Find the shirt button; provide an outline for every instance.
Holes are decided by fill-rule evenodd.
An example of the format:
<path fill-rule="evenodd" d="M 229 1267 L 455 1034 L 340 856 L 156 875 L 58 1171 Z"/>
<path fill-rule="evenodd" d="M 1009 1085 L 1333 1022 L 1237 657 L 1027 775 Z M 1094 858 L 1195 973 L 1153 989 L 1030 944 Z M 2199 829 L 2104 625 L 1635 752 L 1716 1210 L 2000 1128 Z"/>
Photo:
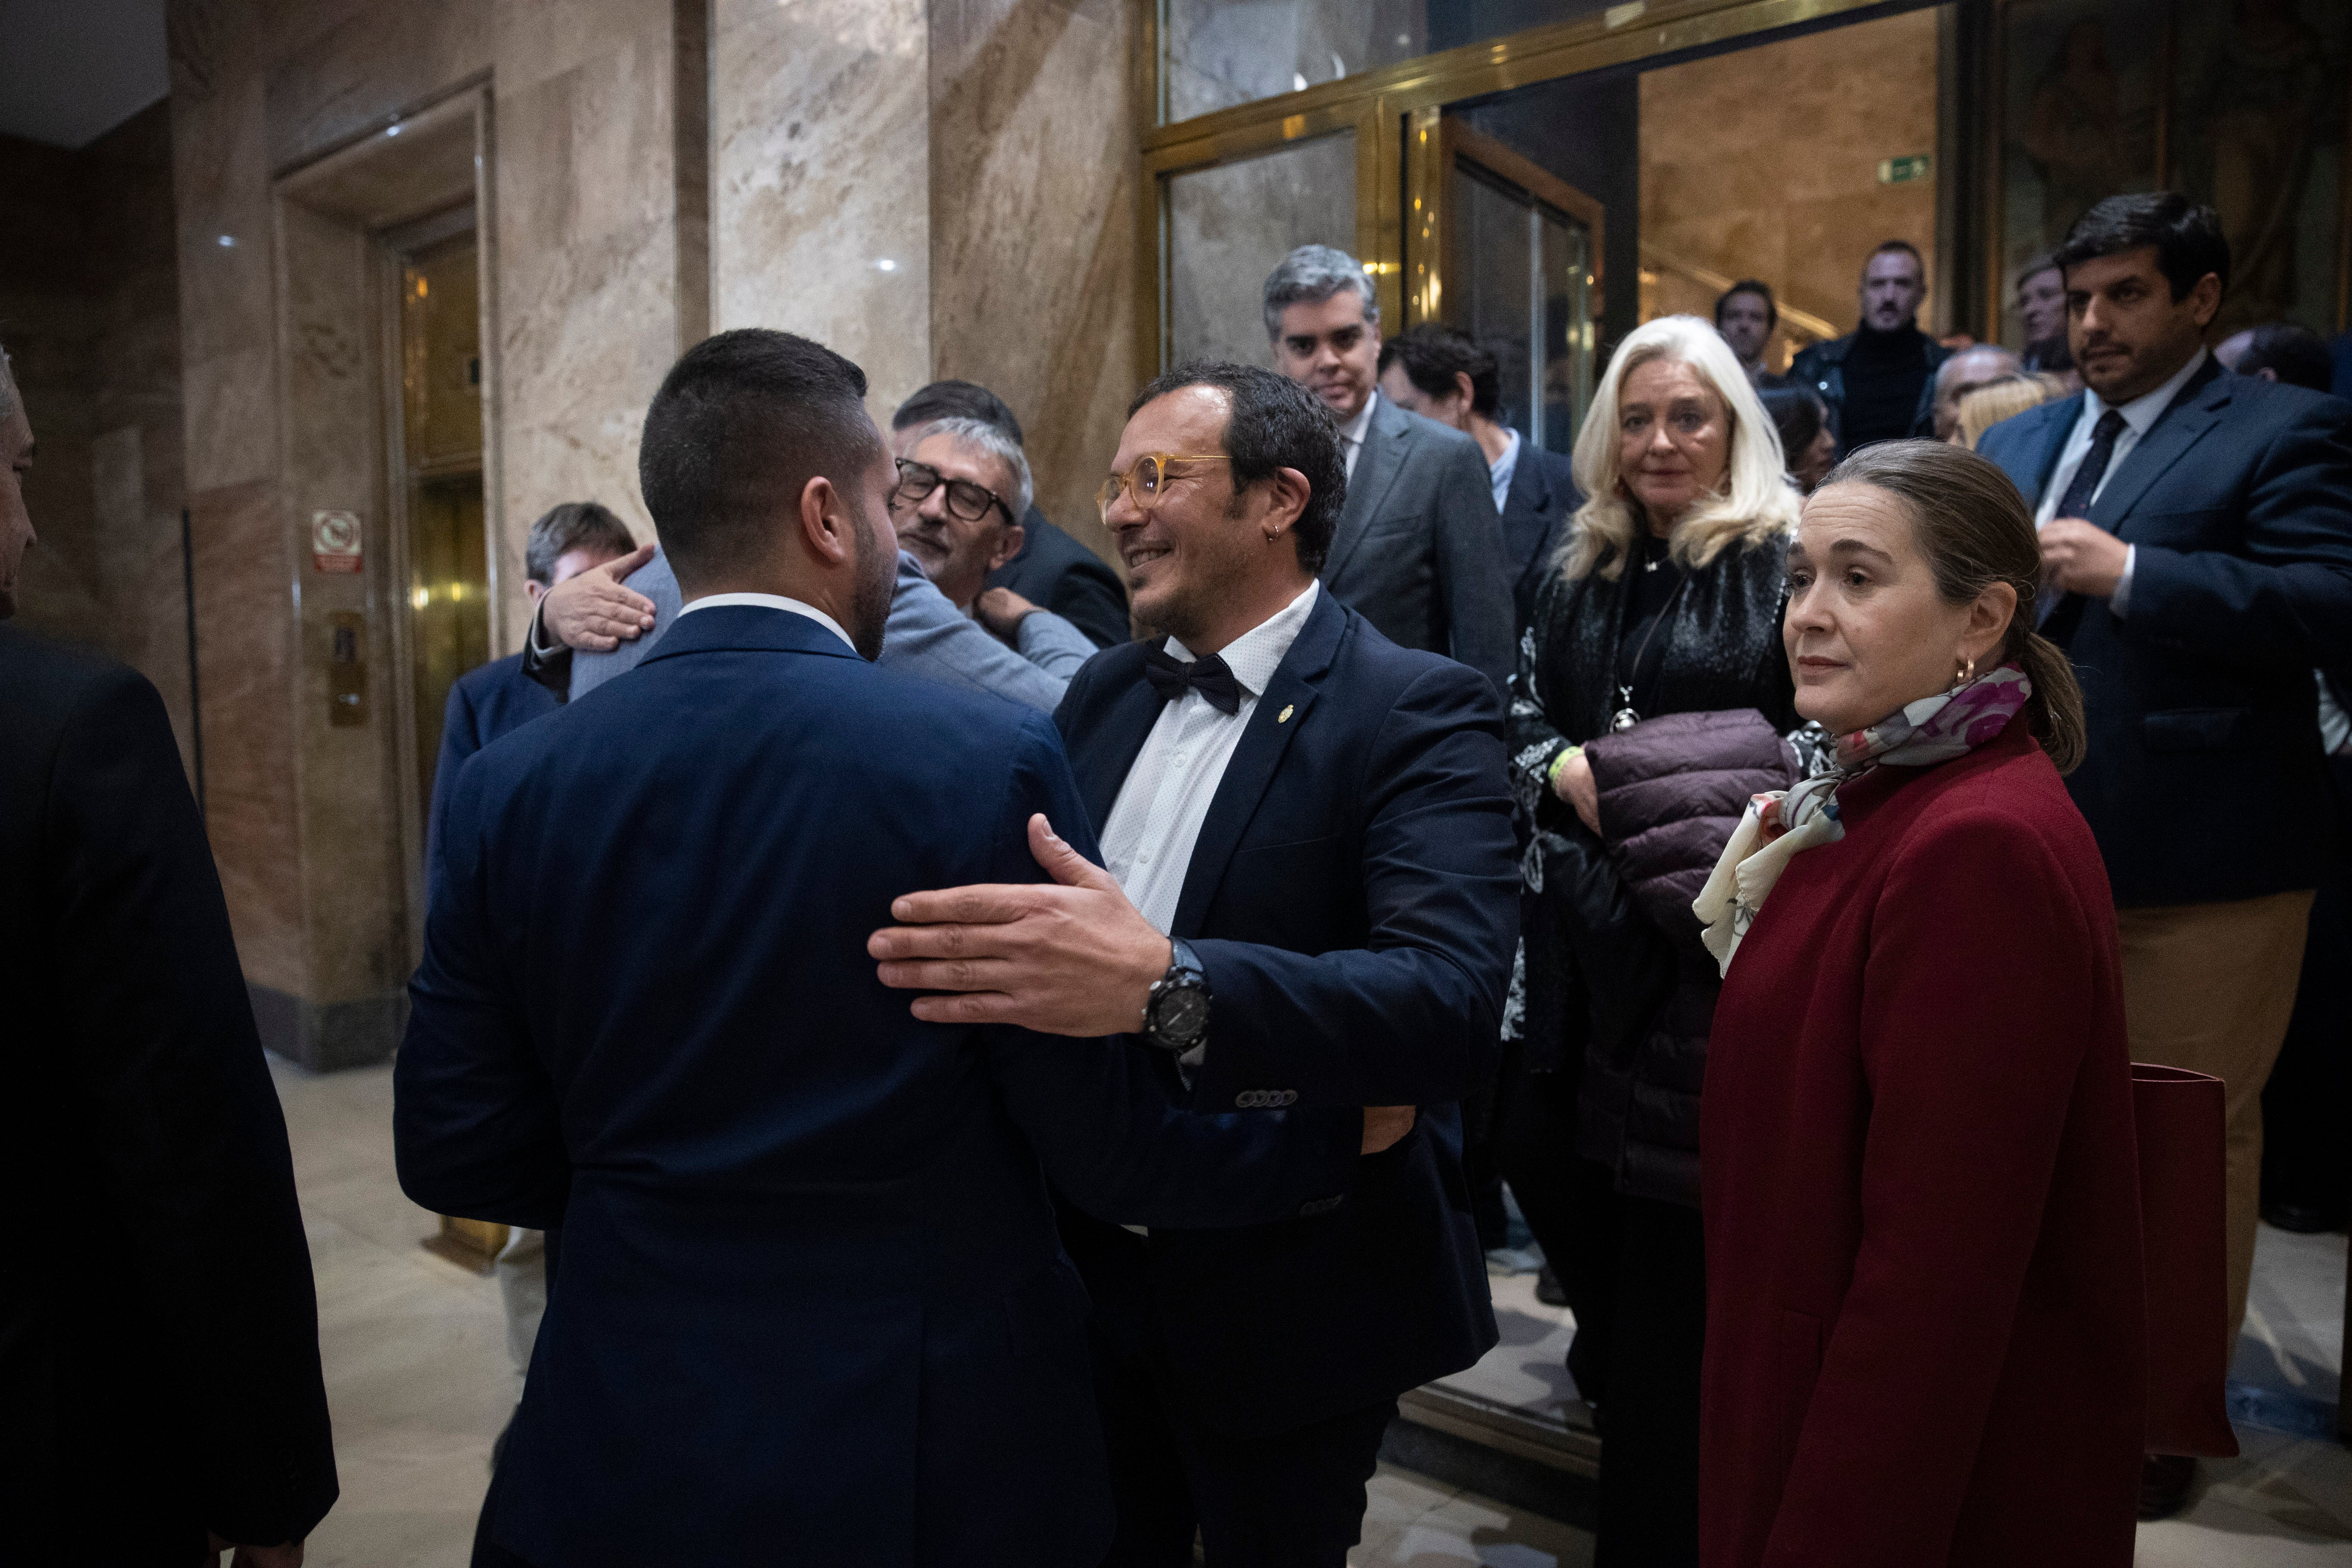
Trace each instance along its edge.
<path fill-rule="evenodd" d="M 1151 852 L 1147 850 L 1139 853 L 1136 858 L 1139 865 L 1147 865 L 1150 863 L 1153 858 Z"/>
<path fill-rule="evenodd" d="M 1181 768 L 1187 765 L 1188 760 L 1187 753 L 1175 753 L 1172 759 L 1173 765 Z"/>

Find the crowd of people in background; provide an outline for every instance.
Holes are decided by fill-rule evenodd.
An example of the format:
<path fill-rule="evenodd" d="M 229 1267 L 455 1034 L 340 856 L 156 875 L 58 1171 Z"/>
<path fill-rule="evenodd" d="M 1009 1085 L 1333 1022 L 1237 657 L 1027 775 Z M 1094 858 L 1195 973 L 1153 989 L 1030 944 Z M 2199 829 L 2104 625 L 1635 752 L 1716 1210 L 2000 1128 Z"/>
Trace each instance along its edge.
<path fill-rule="evenodd" d="M 1756 279 L 1616 342 L 1566 454 L 1515 426 L 1494 352 L 1440 323 L 1385 336 L 1373 279 L 1344 251 L 1303 246 L 1265 280 L 1268 366 L 1180 366 L 1138 393 L 1097 500 L 1114 565 L 1045 516 L 1017 416 L 984 385 L 937 381 L 874 427 L 859 368 L 806 339 L 739 330 L 688 351 L 647 412 L 639 465 L 655 543 L 593 500 L 555 506 L 530 530 L 525 646 L 451 689 L 429 813 L 427 945 L 397 1079 L 401 1181 L 430 1208 L 511 1224 L 523 1393 L 482 1511 L 477 1564 L 811 1560 L 1154 1565 L 1341 1564 L 1398 1398 L 1496 1344 L 1488 1272 L 1532 1269 L 1577 1326 L 1567 1364 L 1601 1434 L 1599 1563 L 2129 1563 L 2134 1522 L 2184 1505 L 2195 1459 L 2149 1451 L 2130 1061 L 2209 1072 L 2226 1086 L 2228 1327 L 2243 1318 L 2257 1212 L 2307 1228 L 2343 1224 L 2341 1049 L 2352 712 L 2352 417 L 2344 345 L 2280 322 L 2206 347 L 2231 264 L 2212 211 L 2162 192 L 2101 201 L 2014 282 L 2021 352 L 1924 332 L 1925 262 L 1901 239 L 1863 258 L 1855 328 L 1771 368 L 1780 301 Z M 0 834 L 49 880 L 12 895 L 5 975 L 45 1030 L 122 1054 L 47 1093 L 101 1096 L 142 1129 L 106 1234 L 171 1260 L 235 1236 L 236 1297 L 278 1327 L 157 1351 L 166 1373 L 107 1394 L 160 1478 L 139 1530 L 281 1568 L 335 1492 L 286 1145 L 163 714 L 138 679 L 0 632 Z M 31 460 L 30 415 L 0 375 L 0 614 L 33 532 L 14 479 Z M 92 952 L 173 952 L 173 978 L 122 1012 Z M 2263 1124 L 2273 1067 L 2338 1087 L 2328 1107 Z M 97 1429 L 58 1405 L 43 1472 L 70 1489 Z M 219 1408 L 252 1410 L 187 1467 L 171 1458 Z M 236 1148 L 191 1130 L 194 1114 L 236 1121 Z M 135 753 L 143 805 L 109 794 Z M 165 1210 L 156 1183 L 220 1200 Z"/>

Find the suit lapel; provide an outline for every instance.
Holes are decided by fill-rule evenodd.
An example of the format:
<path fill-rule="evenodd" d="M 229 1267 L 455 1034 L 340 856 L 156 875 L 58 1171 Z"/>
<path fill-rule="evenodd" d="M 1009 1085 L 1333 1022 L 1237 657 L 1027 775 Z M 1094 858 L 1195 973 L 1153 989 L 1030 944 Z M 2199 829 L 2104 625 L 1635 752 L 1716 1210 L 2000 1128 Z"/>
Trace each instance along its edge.
<path fill-rule="evenodd" d="M 1326 583 L 1335 582 L 1360 540 L 1402 467 L 1404 451 L 1412 435 L 1409 420 L 1384 398 L 1376 402 L 1353 477 L 1349 480 L 1343 511 L 1320 575 Z"/>
<path fill-rule="evenodd" d="M 2205 370 L 2179 394 L 2126 458 L 2091 508 L 2090 521 L 2112 532 L 2120 533 L 2131 510 L 2160 476 L 2182 458 L 2203 436 L 2217 424 L 2231 397 L 2227 382 L 2220 377 L 2218 363 L 2209 360 Z"/>
<path fill-rule="evenodd" d="M 2080 417 L 2084 395 L 2079 393 L 2057 404 L 2043 405 L 2049 412 L 2045 415 L 2041 449 L 2034 458 L 2031 488 L 2025 491 L 2032 504 L 2038 506 L 2063 453 L 2068 436 Z"/>
<path fill-rule="evenodd" d="M 1319 595 L 1312 613 L 1254 708 L 1246 728 L 1221 779 L 1193 847 L 1170 935 L 1181 941 L 1196 936 L 1234 852 L 1295 735 L 1304 729 L 1347 623 L 1345 615 L 1328 591 Z"/>
<path fill-rule="evenodd" d="M 1540 574 L 1543 563 L 1550 552 L 1558 526 L 1559 498 L 1552 488 L 1541 464 L 1532 459 L 1532 455 L 1523 448 L 1518 468 L 1514 472 L 1512 486 L 1506 498 L 1507 543 L 1508 539 L 1507 521 L 1512 502 L 1525 500 L 1527 515 L 1542 520 L 1542 526 L 1528 556 L 1520 563 L 1515 584 L 1515 591 Z"/>
<path fill-rule="evenodd" d="M 1141 664 L 1138 658 L 1131 675 L 1110 697 L 1098 720 L 1085 731 L 1085 740 L 1070 748 L 1073 766 L 1096 836 L 1102 836 L 1119 791 L 1165 704 L 1155 690 L 1139 674 Z"/>

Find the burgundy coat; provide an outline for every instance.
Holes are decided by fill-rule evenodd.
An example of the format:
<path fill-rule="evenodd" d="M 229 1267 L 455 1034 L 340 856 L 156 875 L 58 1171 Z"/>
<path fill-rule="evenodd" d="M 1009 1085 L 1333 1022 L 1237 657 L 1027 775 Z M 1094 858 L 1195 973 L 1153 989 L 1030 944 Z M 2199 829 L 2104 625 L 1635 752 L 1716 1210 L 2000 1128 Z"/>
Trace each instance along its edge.
<path fill-rule="evenodd" d="M 2065 1564 L 2067 1568 L 2129 1568 L 2144 1424 L 2145 1305 L 2127 1051 L 2113 902 L 2096 844 L 2053 769 L 2021 721 L 1965 757 L 1927 770 L 1880 767 L 1840 792 L 1847 837 L 1794 857 L 1735 957 L 1718 1006 L 1702 1102 L 1708 1299 L 1702 1429 L 1702 1561 L 1706 1568 Z"/>

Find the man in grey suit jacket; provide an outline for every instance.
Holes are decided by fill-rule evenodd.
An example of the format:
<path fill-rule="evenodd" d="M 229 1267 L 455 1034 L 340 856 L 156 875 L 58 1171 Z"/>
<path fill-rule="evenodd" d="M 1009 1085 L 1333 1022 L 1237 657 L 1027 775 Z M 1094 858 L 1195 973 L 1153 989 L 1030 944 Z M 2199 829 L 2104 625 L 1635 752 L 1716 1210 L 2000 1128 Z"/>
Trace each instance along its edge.
<path fill-rule="evenodd" d="M 1499 692 L 1507 689 L 1514 661 L 1514 613 L 1507 559 L 1485 456 L 1471 437 L 1381 399 L 1374 384 L 1381 339 L 1372 283 L 1354 258 L 1328 246 L 1305 246 L 1293 252 L 1265 281 L 1263 310 L 1277 370 L 1315 393 L 1339 425 L 1348 472 L 1345 505 L 1320 576 L 1332 594 L 1401 646 L 1444 654 L 1486 674 Z"/>

